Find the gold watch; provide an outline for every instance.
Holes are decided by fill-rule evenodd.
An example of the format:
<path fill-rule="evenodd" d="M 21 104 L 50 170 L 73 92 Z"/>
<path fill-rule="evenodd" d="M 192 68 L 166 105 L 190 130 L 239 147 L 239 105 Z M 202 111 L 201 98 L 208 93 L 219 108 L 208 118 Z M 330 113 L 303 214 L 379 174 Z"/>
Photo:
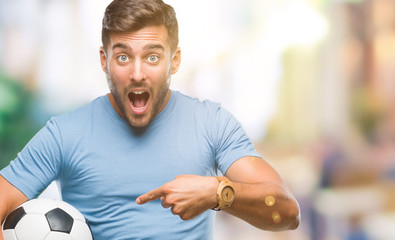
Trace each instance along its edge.
<path fill-rule="evenodd" d="M 217 194 L 218 206 L 214 208 L 213 209 L 213 210 L 218 211 L 223 210 L 221 209 L 229 208 L 232 204 L 235 198 L 236 193 L 235 192 L 234 188 L 230 180 L 225 177 L 216 177 L 219 182 L 219 186 L 217 190 Z"/>

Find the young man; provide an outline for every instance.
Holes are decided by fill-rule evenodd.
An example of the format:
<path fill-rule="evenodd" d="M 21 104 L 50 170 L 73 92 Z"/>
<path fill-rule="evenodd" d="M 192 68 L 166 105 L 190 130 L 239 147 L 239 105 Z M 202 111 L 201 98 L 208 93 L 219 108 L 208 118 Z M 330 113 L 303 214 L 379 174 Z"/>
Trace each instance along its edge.
<path fill-rule="evenodd" d="M 103 21 L 102 36 L 103 45 L 100 49 L 101 65 L 107 77 L 110 93 L 95 100 L 88 105 L 72 113 L 53 118 L 37 134 L 8 166 L 0 172 L 0 212 L 1 222 L 18 205 L 36 196 L 54 180 L 59 182 L 63 199 L 79 209 L 86 217 L 96 240 L 121 239 L 212 239 L 214 216 L 214 210 L 222 210 L 242 219 L 259 228 L 276 231 L 297 228 L 299 221 L 299 207 L 292 194 L 286 187 L 275 170 L 256 153 L 251 142 L 238 122 L 226 111 L 217 104 L 207 101 L 202 102 L 169 89 L 171 75 L 177 72 L 181 59 L 181 53 L 178 47 L 178 27 L 173 8 L 159 0 L 115 0 L 107 7 Z M 222 173 L 224 177 L 214 177 Z"/>

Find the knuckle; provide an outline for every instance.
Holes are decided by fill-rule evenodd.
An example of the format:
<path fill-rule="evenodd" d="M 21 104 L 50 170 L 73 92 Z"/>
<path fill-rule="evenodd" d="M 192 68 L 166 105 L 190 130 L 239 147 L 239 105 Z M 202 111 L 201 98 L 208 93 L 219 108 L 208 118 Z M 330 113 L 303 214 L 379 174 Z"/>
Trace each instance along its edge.
<path fill-rule="evenodd" d="M 164 202 L 161 203 L 161 204 L 163 208 L 168 208 L 171 206 L 169 205 Z"/>
<path fill-rule="evenodd" d="M 193 218 L 187 213 L 179 215 L 182 220 L 189 220 Z"/>
<path fill-rule="evenodd" d="M 174 201 L 166 200 L 165 199 L 164 204 L 168 206 L 173 206 L 174 205 Z"/>
<path fill-rule="evenodd" d="M 163 190 L 163 195 L 166 196 L 166 199 L 168 195 L 172 193 L 171 192 L 169 189 L 165 188 Z"/>
<path fill-rule="evenodd" d="M 164 202 L 169 205 L 174 205 L 175 204 L 175 200 L 170 196 L 170 197 L 165 198 Z"/>
<path fill-rule="evenodd" d="M 151 191 L 147 193 L 147 199 L 152 200 L 153 198 L 153 193 Z"/>
<path fill-rule="evenodd" d="M 181 209 L 175 206 L 174 207 L 173 206 L 171 210 L 174 215 L 181 215 L 182 213 Z"/>
<path fill-rule="evenodd" d="M 168 194 L 172 192 L 172 187 L 169 183 L 165 183 L 167 184 L 163 185 L 163 193 Z"/>

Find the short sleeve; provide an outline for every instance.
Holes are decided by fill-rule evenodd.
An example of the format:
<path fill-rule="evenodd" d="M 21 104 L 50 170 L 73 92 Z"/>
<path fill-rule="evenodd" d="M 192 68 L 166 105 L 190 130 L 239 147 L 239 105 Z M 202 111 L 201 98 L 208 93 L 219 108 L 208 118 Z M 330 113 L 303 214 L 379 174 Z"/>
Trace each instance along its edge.
<path fill-rule="evenodd" d="M 57 176 L 60 171 L 61 151 L 61 136 L 56 121 L 52 118 L 28 143 L 24 148 L 10 164 L 2 170 L 0 172 L 3 177 L 22 192 L 30 199 L 35 197 L 43 191 Z"/>
<path fill-rule="evenodd" d="M 243 157 L 252 156 L 261 157 L 256 151 L 253 144 L 243 128 L 233 115 L 221 107 L 219 106 L 217 110 L 216 117 L 216 124 L 212 125 L 216 128 L 213 130 L 215 134 L 215 150 L 216 162 L 219 169 L 224 175 L 228 169 L 234 162 Z"/>

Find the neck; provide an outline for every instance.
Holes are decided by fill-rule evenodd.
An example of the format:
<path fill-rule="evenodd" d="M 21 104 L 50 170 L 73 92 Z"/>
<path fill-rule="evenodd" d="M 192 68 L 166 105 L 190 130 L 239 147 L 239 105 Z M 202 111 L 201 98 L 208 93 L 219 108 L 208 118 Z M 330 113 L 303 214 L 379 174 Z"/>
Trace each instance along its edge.
<path fill-rule="evenodd" d="M 113 95 L 111 94 L 113 93 L 108 93 L 107 96 L 109 99 L 112 106 L 117 113 L 121 118 L 125 119 L 125 116 L 124 116 L 119 108 L 119 107 L 115 100 Z"/>

